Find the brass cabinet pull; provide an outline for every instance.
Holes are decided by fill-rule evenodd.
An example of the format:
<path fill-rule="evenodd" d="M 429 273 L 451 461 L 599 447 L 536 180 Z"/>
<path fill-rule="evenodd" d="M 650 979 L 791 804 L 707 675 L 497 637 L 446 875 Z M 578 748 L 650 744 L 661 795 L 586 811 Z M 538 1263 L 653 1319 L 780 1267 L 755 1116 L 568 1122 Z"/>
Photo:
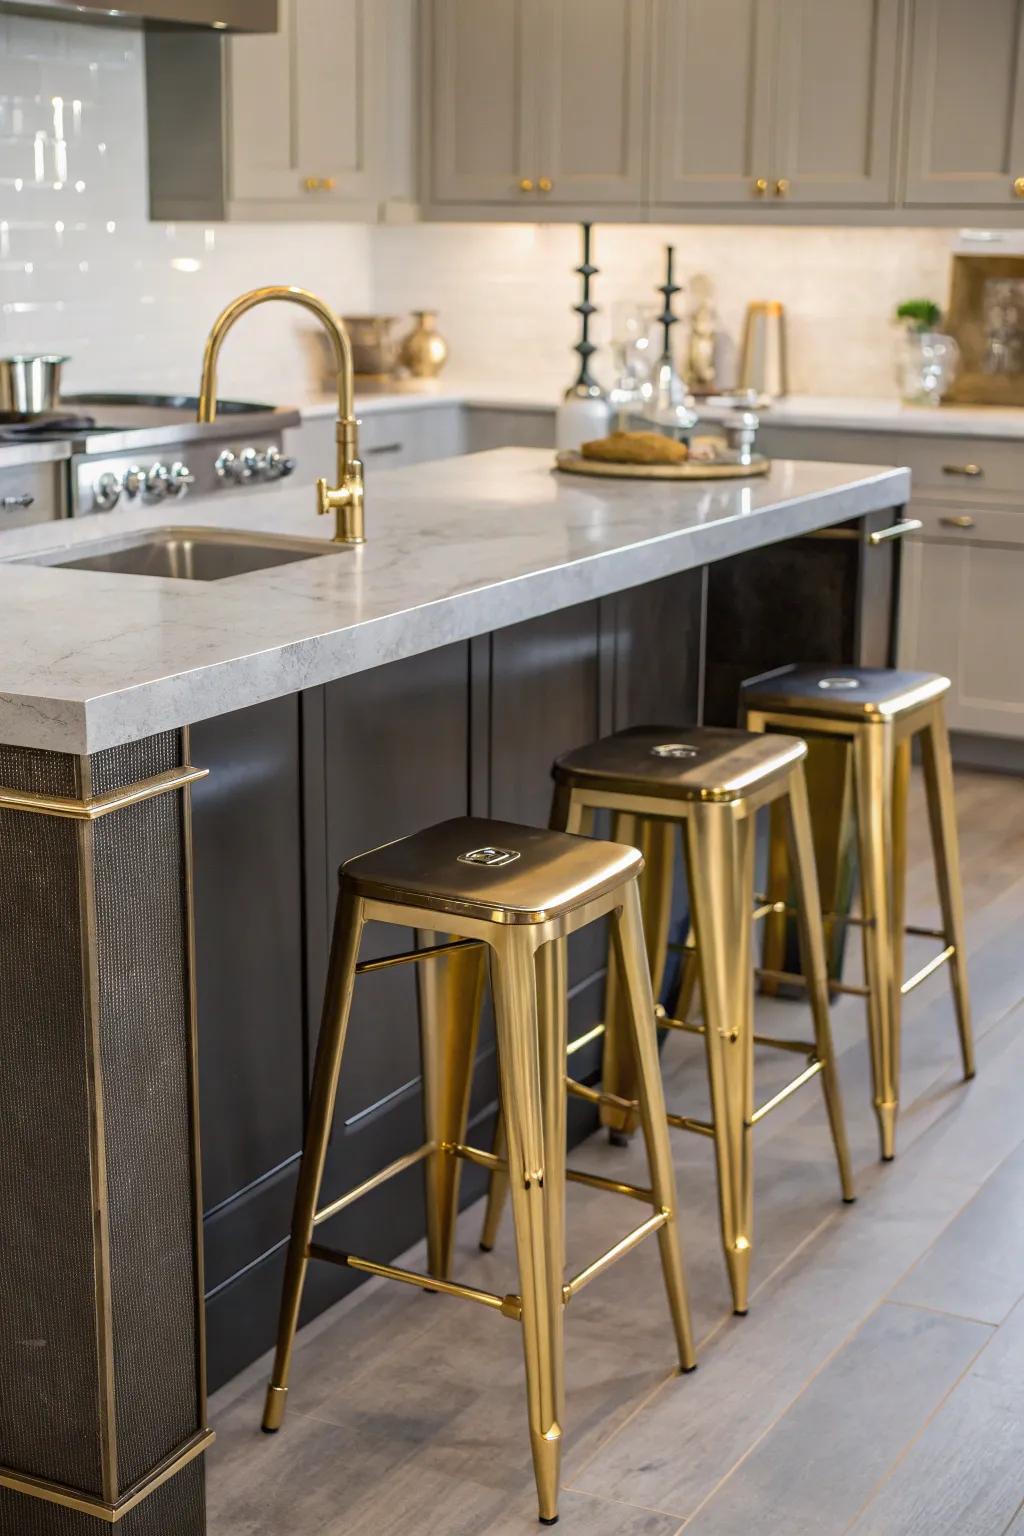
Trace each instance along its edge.
<path fill-rule="evenodd" d="M 868 544 L 875 546 L 902 537 L 923 527 L 922 521 L 918 519 L 902 519 L 889 527 L 868 534 Z"/>
<path fill-rule="evenodd" d="M 943 466 L 942 474 L 953 476 L 960 476 L 972 478 L 983 477 L 983 468 L 974 462 L 962 465 L 950 464 Z"/>
<path fill-rule="evenodd" d="M 975 519 L 971 516 L 967 514 L 952 515 L 940 517 L 939 521 L 941 526 L 946 527 L 960 529 L 969 529 L 975 527 Z"/>
<path fill-rule="evenodd" d="M 529 193 L 535 191 L 535 182 L 530 178 L 522 178 L 519 183 L 519 190 L 524 193 Z"/>
<path fill-rule="evenodd" d="M 757 197 L 764 197 L 767 193 L 769 184 L 766 178 L 757 178 L 754 182 L 752 188 L 753 195 Z"/>
<path fill-rule="evenodd" d="M 1012 187 L 1013 195 L 1018 198 L 1024 198 L 1024 175 L 1015 179 Z"/>
<path fill-rule="evenodd" d="M 319 177 L 309 176 L 303 179 L 303 189 L 307 192 L 334 191 L 336 185 L 334 177 Z"/>
<path fill-rule="evenodd" d="M 789 194 L 791 184 L 788 178 L 778 178 L 775 183 L 775 194 L 777 197 L 784 198 Z"/>
<path fill-rule="evenodd" d="M 542 193 L 551 193 L 553 190 L 553 181 L 548 177 L 541 177 L 538 182 L 538 190 Z"/>

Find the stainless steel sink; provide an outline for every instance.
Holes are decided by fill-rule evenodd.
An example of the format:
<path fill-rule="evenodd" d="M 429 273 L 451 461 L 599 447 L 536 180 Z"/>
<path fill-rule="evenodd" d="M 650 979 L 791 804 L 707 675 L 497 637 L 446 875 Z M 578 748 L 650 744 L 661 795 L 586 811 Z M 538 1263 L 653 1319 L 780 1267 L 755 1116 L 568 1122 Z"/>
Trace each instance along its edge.
<path fill-rule="evenodd" d="M 28 563 L 82 570 L 198 581 L 216 581 L 285 564 L 344 552 L 352 547 L 311 539 L 201 527 L 170 527 L 146 531 L 28 557 Z"/>

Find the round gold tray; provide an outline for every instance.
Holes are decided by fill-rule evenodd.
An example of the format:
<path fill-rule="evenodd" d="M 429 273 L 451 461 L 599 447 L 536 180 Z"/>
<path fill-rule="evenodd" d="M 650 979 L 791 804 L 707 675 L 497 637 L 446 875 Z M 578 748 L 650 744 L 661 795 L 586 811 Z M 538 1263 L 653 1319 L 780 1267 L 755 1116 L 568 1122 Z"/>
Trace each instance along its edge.
<path fill-rule="evenodd" d="M 755 455 L 749 466 L 725 461 L 690 459 L 678 464 L 646 464 L 622 463 L 585 458 L 576 451 L 561 451 L 556 454 L 556 467 L 564 472 L 600 477 L 633 479 L 686 481 L 745 478 L 767 474 L 772 462 L 764 455 Z"/>

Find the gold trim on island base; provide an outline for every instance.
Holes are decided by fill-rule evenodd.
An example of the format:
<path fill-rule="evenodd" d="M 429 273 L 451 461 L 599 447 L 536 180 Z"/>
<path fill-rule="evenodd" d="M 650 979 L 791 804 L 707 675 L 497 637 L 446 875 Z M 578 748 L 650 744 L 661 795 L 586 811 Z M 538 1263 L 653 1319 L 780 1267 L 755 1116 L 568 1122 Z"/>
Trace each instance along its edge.
<path fill-rule="evenodd" d="M 0 787 L 0 808 L 33 814 L 90 822 L 129 806 L 189 785 L 207 776 L 209 771 L 187 765 L 149 778 L 134 785 L 97 795 L 87 794 L 81 797 L 66 797 Z M 82 762 L 87 764 L 89 760 L 83 757 Z"/>
<path fill-rule="evenodd" d="M 41 1501 L 58 1505 L 95 1518 L 105 1523 L 116 1524 L 179 1471 L 208 1449 L 215 1439 L 214 1431 L 205 1428 L 114 1502 L 107 1502 L 59 1485 L 0 1468 L 0 1486 Z"/>

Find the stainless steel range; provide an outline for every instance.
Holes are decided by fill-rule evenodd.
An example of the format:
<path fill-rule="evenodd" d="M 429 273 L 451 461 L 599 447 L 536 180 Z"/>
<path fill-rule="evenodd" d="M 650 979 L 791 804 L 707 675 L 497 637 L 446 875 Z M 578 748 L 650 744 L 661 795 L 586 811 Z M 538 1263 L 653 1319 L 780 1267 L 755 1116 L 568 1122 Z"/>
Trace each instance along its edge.
<path fill-rule="evenodd" d="M 197 401 L 193 396 L 65 395 L 54 412 L 21 420 L 0 420 L 0 529 L 53 517 L 89 515 L 128 505 L 228 493 L 239 487 L 275 482 L 293 472 L 296 462 L 284 452 L 284 431 L 300 424 L 297 410 L 233 401 L 218 401 L 217 421 L 205 425 L 196 421 Z"/>

